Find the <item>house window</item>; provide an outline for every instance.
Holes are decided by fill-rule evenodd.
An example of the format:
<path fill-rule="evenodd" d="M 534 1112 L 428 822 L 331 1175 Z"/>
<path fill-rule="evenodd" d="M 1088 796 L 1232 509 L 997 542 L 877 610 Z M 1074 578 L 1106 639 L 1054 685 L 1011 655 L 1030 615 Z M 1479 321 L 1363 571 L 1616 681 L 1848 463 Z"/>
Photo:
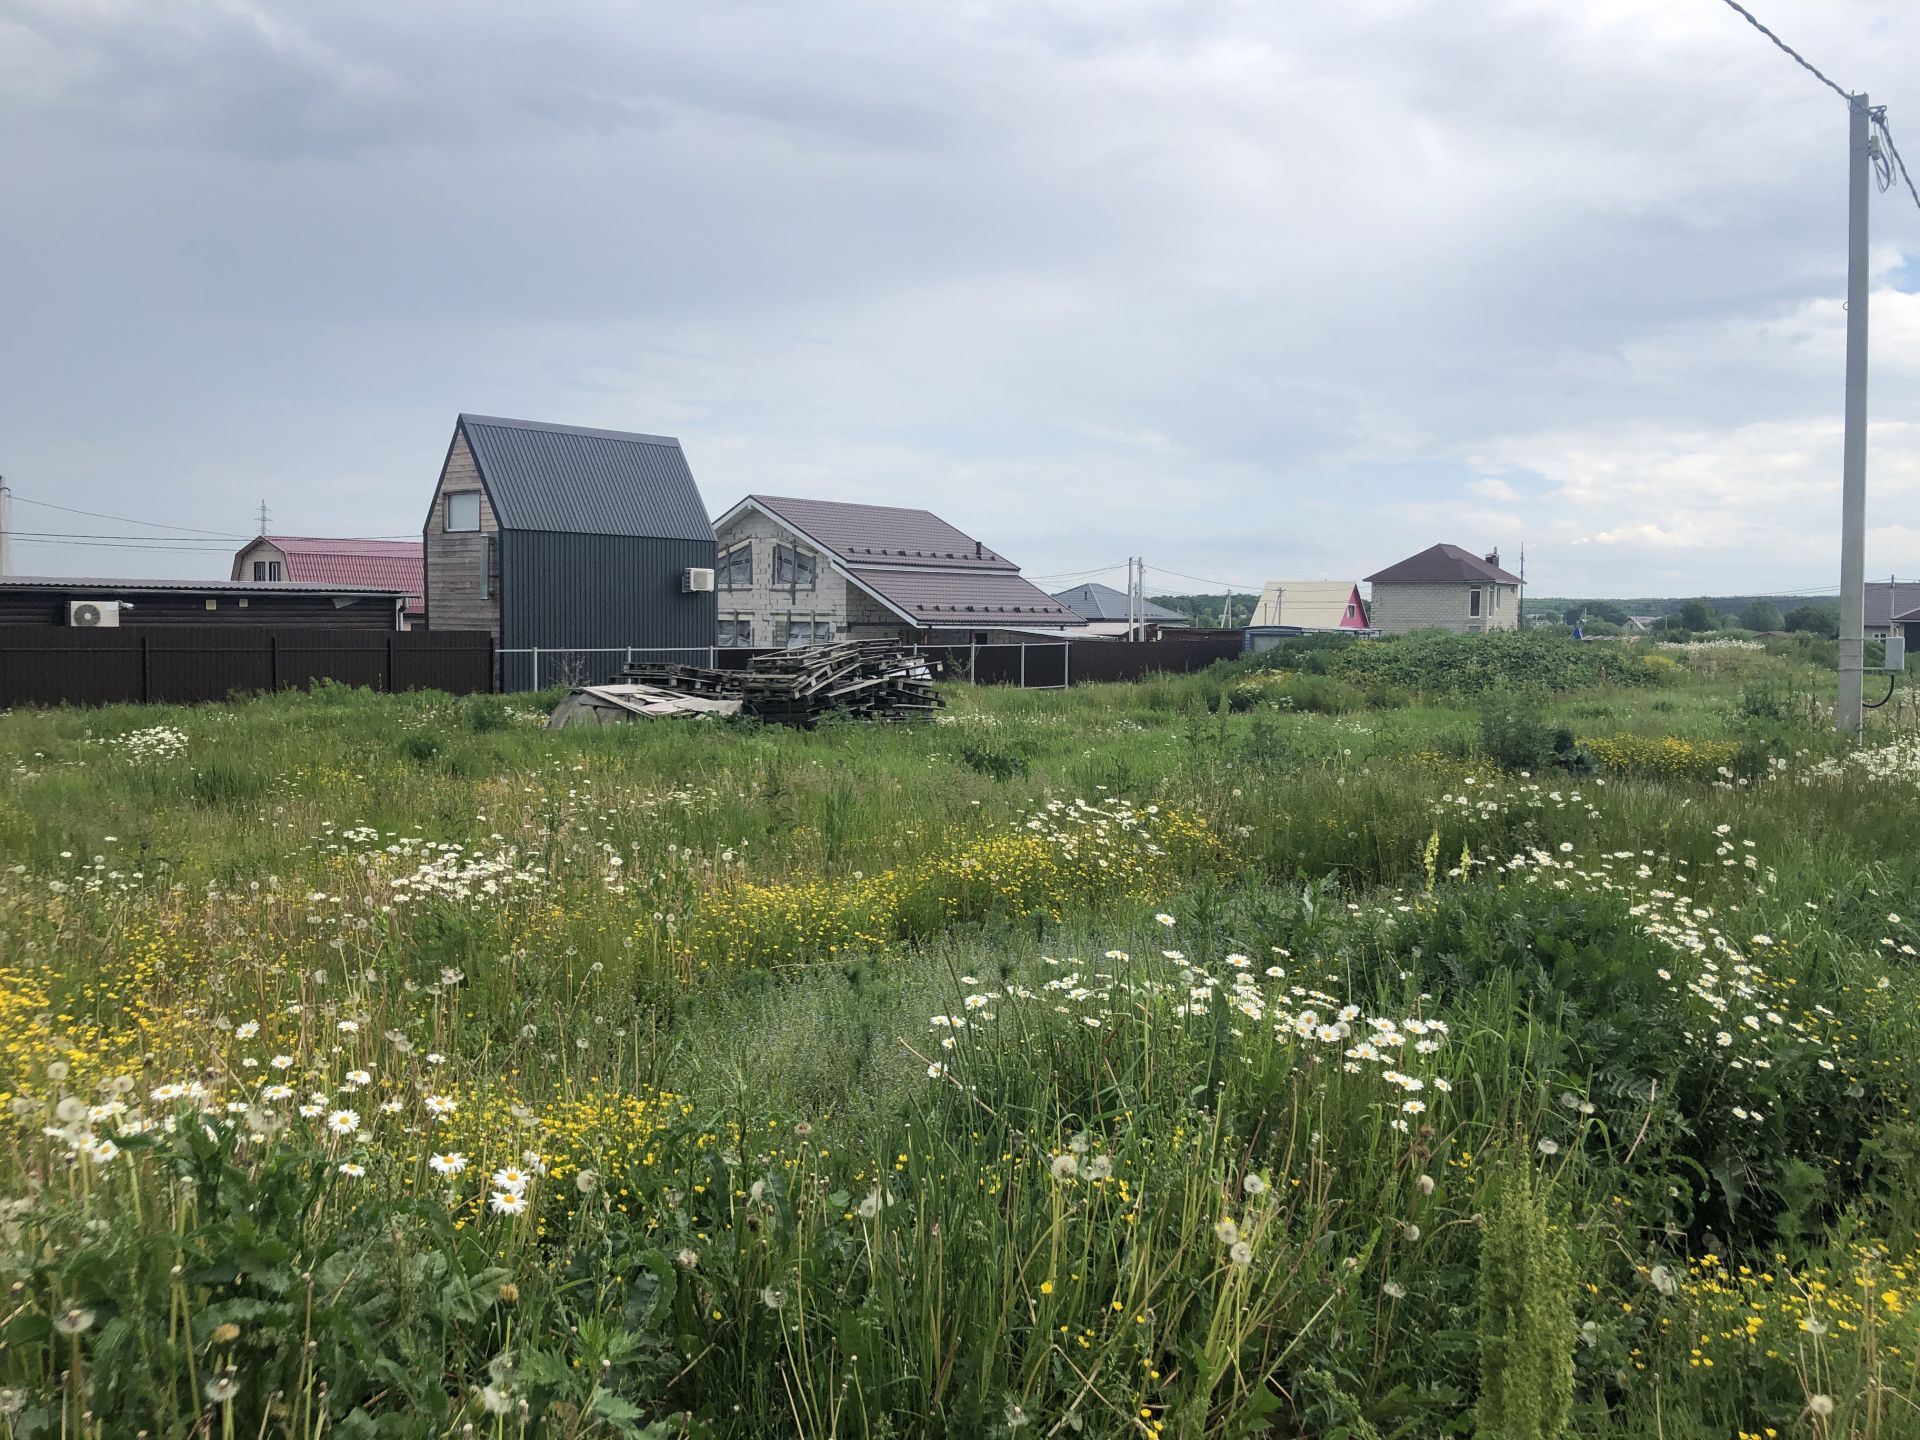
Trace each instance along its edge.
<path fill-rule="evenodd" d="M 722 648 L 744 648 L 753 646 L 752 630 L 753 624 L 751 616 L 740 615 L 729 617 L 721 617 L 718 622 L 717 645 Z"/>
<path fill-rule="evenodd" d="M 815 585 L 815 556 L 785 545 L 776 545 L 774 582 L 777 586 L 793 589 L 812 589 Z"/>
<path fill-rule="evenodd" d="M 496 537 L 486 536 L 483 543 L 482 570 L 480 592 L 481 598 L 490 599 L 497 595 L 499 587 L 499 557 Z"/>
<path fill-rule="evenodd" d="M 1355 608 L 1352 604 L 1348 604 L 1345 608 L 1345 618 L 1350 620 L 1355 618 Z"/>
<path fill-rule="evenodd" d="M 1469 591 L 1468 602 L 1468 611 L 1469 617 L 1477 617 L 1481 615 L 1482 595 L 1480 588 L 1474 588 Z"/>
<path fill-rule="evenodd" d="M 257 560 L 252 563 L 252 579 L 257 582 L 266 581 L 279 581 L 283 578 L 281 561 L 272 561 Z"/>
<path fill-rule="evenodd" d="M 831 644 L 833 639 L 833 624 L 831 620 L 822 620 L 809 617 L 790 617 L 785 620 L 776 622 L 776 630 L 783 632 L 776 636 L 777 643 L 789 647 Z"/>
<path fill-rule="evenodd" d="M 480 495 L 478 491 L 448 492 L 446 499 L 444 530 L 448 532 L 476 532 L 481 528 L 480 517 Z"/>
<path fill-rule="evenodd" d="M 750 541 L 743 541 L 721 553 L 717 560 L 716 573 L 719 589 L 742 589 L 751 588 L 753 581 L 752 546 Z"/>

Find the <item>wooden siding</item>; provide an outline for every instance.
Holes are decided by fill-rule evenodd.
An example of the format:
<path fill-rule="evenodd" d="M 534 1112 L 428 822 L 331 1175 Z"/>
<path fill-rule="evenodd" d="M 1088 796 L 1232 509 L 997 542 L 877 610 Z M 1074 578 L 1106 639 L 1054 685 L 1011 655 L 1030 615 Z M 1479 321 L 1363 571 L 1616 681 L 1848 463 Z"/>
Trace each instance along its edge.
<path fill-rule="evenodd" d="M 499 595 L 499 524 L 489 500 L 481 488 L 478 470 L 464 436 L 457 431 L 432 498 L 431 509 L 423 530 L 427 608 L 430 628 L 465 631 L 484 631 L 499 641 L 501 634 L 501 609 Z M 479 491 L 480 532 L 447 532 L 445 497 L 449 492 Z"/>

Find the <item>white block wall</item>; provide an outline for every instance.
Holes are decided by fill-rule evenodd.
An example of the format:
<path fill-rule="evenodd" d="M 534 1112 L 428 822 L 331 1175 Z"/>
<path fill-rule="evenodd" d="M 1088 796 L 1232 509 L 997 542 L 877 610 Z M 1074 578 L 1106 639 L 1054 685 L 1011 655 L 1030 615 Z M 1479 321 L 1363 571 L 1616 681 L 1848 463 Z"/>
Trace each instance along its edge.
<path fill-rule="evenodd" d="M 1373 626 L 1386 634 L 1402 634 L 1417 630 L 1437 628 L 1460 632 L 1518 628 L 1518 586 L 1488 584 L 1475 587 L 1464 584 L 1400 585 L 1374 584 L 1369 612 Z M 1482 613 L 1477 617 L 1469 614 L 1469 590 L 1476 588 L 1482 591 Z"/>

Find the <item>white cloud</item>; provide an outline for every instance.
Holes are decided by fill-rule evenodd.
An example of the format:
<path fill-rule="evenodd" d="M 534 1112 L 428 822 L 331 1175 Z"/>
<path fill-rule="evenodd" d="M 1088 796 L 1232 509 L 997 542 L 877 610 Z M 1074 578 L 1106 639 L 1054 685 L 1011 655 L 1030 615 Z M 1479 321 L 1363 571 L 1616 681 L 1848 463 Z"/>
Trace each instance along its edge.
<path fill-rule="evenodd" d="M 1732 588 L 1824 576 L 1835 530 L 1844 120 L 1836 101 L 1721 6 L 1488 0 L 1467 27 L 1439 0 L 1250 7 L 1227 0 L 1129 0 L 898 8 L 871 0 L 636 7 L 618 0 L 282 3 L 278 0 L 0 0 L 0 180 L 11 200 L 0 242 L 0 422 L 7 474 L 23 495 L 89 497 L 86 508 L 238 529 L 261 494 L 300 529 L 392 534 L 413 529 L 459 408 L 679 433 L 715 509 L 753 488 L 929 505 L 1045 574 L 1144 553 L 1169 570 L 1235 580 L 1366 573 L 1437 540 L 1530 553 L 1530 580 L 1558 591 Z M 1920 483 L 1920 299 L 1894 289 L 1920 237 L 1897 192 L 1876 199 L 1874 514 Z M 1780 0 L 1770 18 L 1839 76 L 1895 103 L 1920 16 L 1894 0 L 1839 6 Z M 179 557 L 44 548 L 23 559 L 64 568 L 186 568 Z M 1904 531 L 1877 527 L 1874 565 L 1920 571 Z"/>

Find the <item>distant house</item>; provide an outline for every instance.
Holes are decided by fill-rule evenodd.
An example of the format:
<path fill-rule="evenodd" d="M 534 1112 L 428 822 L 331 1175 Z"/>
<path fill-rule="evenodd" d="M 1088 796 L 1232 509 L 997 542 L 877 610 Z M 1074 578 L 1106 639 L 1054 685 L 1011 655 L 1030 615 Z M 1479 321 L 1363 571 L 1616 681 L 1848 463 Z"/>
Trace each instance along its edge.
<path fill-rule="evenodd" d="M 1386 634 L 1403 634 L 1423 628 L 1470 632 L 1518 628 L 1520 578 L 1501 568 L 1497 549 L 1482 557 L 1455 545 L 1437 544 L 1370 576 L 1372 627 Z"/>
<path fill-rule="evenodd" d="M 1082 616 L 1024 579 L 1014 563 L 926 510 L 749 494 L 716 521 L 719 645 L 792 647 L 861 638 L 888 638 L 936 643 L 989 643 L 1085 629 Z"/>
<path fill-rule="evenodd" d="M 1868 638 L 1885 639 L 1907 613 L 1920 608 L 1920 582 L 1866 582 L 1864 634 Z"/>
<path fill-rule="evenodd" d="M 262 535 L 236 552 L 229 579 L 255 583 L 284 582 L 311 585 L 350 585 L 404 591 L 407 595 L 407 624 L 412 629 L 426 626 L 423 549 L 421 542 Z"/>
<path fill-rule="evenodd" d="M 607 677 L 632 658 L 705 664 L 714 641 L 714 534 L 680 444 L 666 437 L 464 414 L 458 418 L 423 527 L 425 596 L 435 630 L 488 630 L 499 644 L 502 688 L 519 689 Z"/>
<path fill-rule="evenodd" d="M 402 590 L 362 586 L 253 581 L 0 576 L 0 624 L 71 626 L 78 628 L 143 628 L 212 625 L 353 628 L 390 631 L 404 628 L 406 594 Z"/>
<path fill-rule="evenodd" d="M 1357 583 L 1352 581 L 1270 581 L 1265 585 L 1248 627 L 1287 627 L 1310 631 L 1363 630 L 1370 628 L 1368 610 Z"/>
<path fill-rule="evenodd" d="M 1132 626 L 1130 618 L 1137 621 L 1142 638 L 1152 638 L 1161 630 L 1191 628 L 1191 617 L 1149 601 L 1141 601 L 1139 610 L 1130 612 L 1129 595 L 1113 587 L 1090 582 L 1056 594 L 1052 597 L 1087 622 L 1085 634 L 1121 637 L 1126 636 Z"/>
<path fill-rule="evenodd" d="M 1893 618 L 1893 625 L 1903 637 L 1909 655 L 1920 654 L 1920 605 L 1912 609 L 1896 614 Z"/>

